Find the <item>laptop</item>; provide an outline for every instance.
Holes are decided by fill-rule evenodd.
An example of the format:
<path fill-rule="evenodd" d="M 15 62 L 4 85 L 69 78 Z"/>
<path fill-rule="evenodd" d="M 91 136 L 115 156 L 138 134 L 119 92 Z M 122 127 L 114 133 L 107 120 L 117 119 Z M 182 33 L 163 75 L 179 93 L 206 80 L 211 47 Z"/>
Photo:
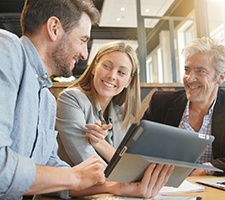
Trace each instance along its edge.
<path fill-rule="evenodd" d="M 131 125 L 108 165 L 105 170 L 105 174 L 108 181 L 129 182 L 140 181 L 143 176 L 145 170 L 150 163 L 157 163 L 175 165 L 175 168 L 166 185 L 169 186 L 178 187 L 194 168 L 201 168 L 209 170 L 220 171 L 219 169 L 209 166 L 198 164 L 196 162 L 209 144 L 213 143 L 214 137 L 210 135 L 201 134 L 159 123 L 146 120 L 141 120 L 143 121 Z"/>
<path fill-rule="evenodd" d="M 199 183 L 209 186 L 224 190 L 225 190 L 225 177 L 219 177 L 215 178 L 209 178 L 199 179 L 195 181 L 198 183 Z"/>

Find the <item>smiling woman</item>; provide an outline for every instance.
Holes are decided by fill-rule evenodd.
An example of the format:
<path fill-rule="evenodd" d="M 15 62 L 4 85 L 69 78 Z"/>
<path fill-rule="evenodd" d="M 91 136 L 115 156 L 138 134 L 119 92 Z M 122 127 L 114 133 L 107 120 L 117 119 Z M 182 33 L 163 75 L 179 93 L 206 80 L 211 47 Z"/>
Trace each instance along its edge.
<path fill-rule="evenodd" d="M 71 86 L 63 91 L 60 95 L 58 101 L 56 127 L 59 132 L 59 153 L 60 157 L 72 165 L 79 163 L 97 152 L 108 161 L 114 152 L 114 147 L 118 146 L 131 122 L 139 121 L 140 107 L 140 94 L 139 71 L 139 67 L 136 53 L 131 46 L 127 45 L 123 42 L 113 42 L 104 45 L 99 50 L 88 67 L 79 79 Z M 98 140 L 106 136 L 105 140 Z M 105 150 L 107 147 L 107 153 Z"/>
<path fill-rule="evenodd" d="M 116 51 L 105 55 L 100 58 L 99 62 L 98 63 L 97 61 L 92 73 L 94 74 L 93 80 L 94 88 L 95 88 L 97 92 L 96 93 L 98 100 L 102 109 L 102 113 L 105 114 L 105 111 L 112 98 L 117 95 L 121 93 L 123 89 L 128 87 L 130 82 L 132 79 L 132 74 L 131 76 L 132 68 L 132 64 L 129 57 L 126 53 Z"/>

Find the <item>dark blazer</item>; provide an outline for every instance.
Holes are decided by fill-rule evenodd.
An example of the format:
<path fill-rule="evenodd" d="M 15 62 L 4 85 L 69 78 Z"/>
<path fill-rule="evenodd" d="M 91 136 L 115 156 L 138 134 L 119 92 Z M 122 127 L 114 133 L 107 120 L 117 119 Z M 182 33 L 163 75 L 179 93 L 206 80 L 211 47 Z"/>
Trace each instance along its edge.
<path fill-rule="evenodd" d="M 187 103 L 186 95 L 184 90 L 180 90 L 176 91 L 156 91 L 153 95 L 150 102 L 149 107 L 144 114 L 143 119 L 144 119 L 178 127 Z M 224 175 L 225 173 L 225 90 L 219 89 L 216 103 L 213 111 L 212 120 L 212 134 L 215 138 L 215 139 L 212 145 L 212 148 L 214 160 L 210 161 L 212 165 L 221 169 L 224 171 L 224 173 L 215 174 L 218 175 Z"/>

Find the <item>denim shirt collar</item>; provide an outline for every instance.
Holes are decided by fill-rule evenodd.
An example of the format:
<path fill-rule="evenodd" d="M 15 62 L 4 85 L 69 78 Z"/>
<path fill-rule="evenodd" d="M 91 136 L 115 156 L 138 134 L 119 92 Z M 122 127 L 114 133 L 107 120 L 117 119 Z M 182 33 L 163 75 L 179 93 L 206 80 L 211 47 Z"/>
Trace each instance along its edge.
<path fill-rule="evenodd" d="M 100 121 L 105 121 L 104 117 L 103 116 L 102 110 L 100 104 L 98 103 L 96 108 L 98 117 L 102 120 Z M 112 118 L 111 105 L 109 108 L 108 118 L 108 122 L 105 123 L 112 123 L 112 120 L 113 116 Z M 110 102 L 110 106 L 111 104 L 113 102 Z"/>
<path fill-rule="evenodd" d="M 50 78 L 47 73 L 46 69 L 41 59 L 39 54 L 33 44 L 29 39 L 28 37 L 24 36 L 20 37 L 21 43 L 22 43 L 26 53 L 27 54 L 29 58 L 28 62 L 30 62 L 30 63 L 33 68 L 40 86 L 40 88 L 44 88 L 45 87 L 49 88 L 52 86 L 52 82 Z"/>
<path fill-rule="evenodd" d="M 121 115 L 120 111 L 118 106 L 117 106 L 111 101 L 108 106 L 109 106 L 108 111 L 108 123 L 111 123 L 118 120 L 118 115 Z M 97 114 L 100 119 L 104 119 L 103 116 L 102 110 L 100 104 L 98 103 L 96 108 L 95 108 L 97 112 Z"/>

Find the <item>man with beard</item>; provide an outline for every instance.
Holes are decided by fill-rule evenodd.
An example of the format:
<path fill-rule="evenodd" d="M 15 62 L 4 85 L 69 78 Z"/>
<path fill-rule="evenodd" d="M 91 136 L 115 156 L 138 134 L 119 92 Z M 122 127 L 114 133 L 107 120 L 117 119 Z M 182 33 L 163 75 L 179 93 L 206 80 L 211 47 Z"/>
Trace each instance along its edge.
<path fill-rule="evenodd" d="M 223 83 L 225 76 L 225 47 L 214 40 L 210 38 L 204 37 L 200 39 L 197 39 L 188 45 L 183 49 L 183 54 L 185 58 L 185 64 L 184 68 L 185 72 L 183 78 L 184 90 L 172 91 L 158 91 L 153 94 L 148 108 L 144 114 L 143 119 L 145 119 L 161 123 L 178 127 L 196 132 L 215 136 L 215 140 L 212 145 L 208 146 L 206 150 L 200 158 L 198 162 L 215 166 L 225 171 L 225 102 L 225 91 L 218 86 Z M 203 175 L 212 174 L 213 172 L 200 169 L 195 169 L 191 175 Z M 224 175 L 224 173 L 220 173 L 220 175 Z"/>
<path fill-rule="evenodd" d="M 104 174 L 106 163 L 96 155 L 86 160 L 80 164 L 71 168 L 66 163 L 59 159 L 57 152 L 57 146 L 55 126 L 56 104 L 55 99 L 48 89 L 52 84 L 50 78 L 53 74 L 60 76 L 70 76 L 75 63 L 80 59 L 87 59 L 88 54 L 87 47 L 87 43 L 90 37 L 91 25 L 97 23 L 99 19 L 99 14 L 91 0 L 26 0 L 21 17 L 21 23 L 23 36 L 20 39 L 15 35 L 4 30 L 0 30 L 0 92 L 0 178 L 1 182 L 0 187 L 0 199 L 22 199 L 22 195 L 32 195 L 37 194 L 50 193 L 58 191 L 61 198 L 68 198 L 70 196 L 86 195 L 100 193 L 109 193 L 121 195 L 149 197 L 155 196 L 168 179 L 173 167 L 152 164 L 148 167 L 144 176 L 141 182 L 126 184 L 114 182 L 106 182 Z"/>

